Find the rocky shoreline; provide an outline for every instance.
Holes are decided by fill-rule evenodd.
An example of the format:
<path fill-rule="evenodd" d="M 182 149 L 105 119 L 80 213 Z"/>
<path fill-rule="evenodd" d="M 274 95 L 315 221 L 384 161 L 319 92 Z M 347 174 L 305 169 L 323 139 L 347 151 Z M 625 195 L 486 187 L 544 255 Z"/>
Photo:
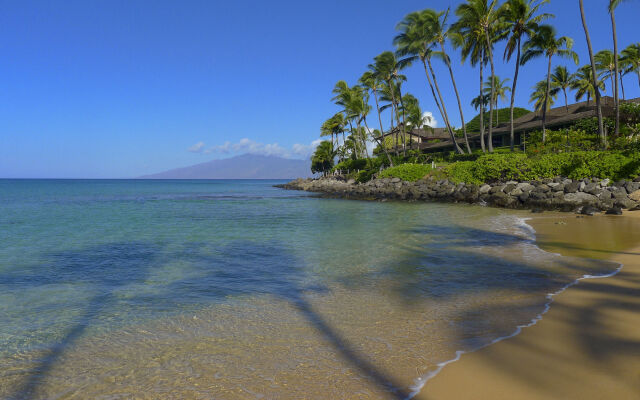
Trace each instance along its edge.
<path fill-rule="evenodd" d="M 480 185 L 460 183 L 456 184 L 447 180 L 437 180 L 431 177 L 412 182 L 403 181 L 398 178 L 375 179 L 365 183 L 359 183 L 339 176 L 314 179 L 297 179 L 275 187 L 319 193 L 327 197 L 366 200 L 434 201 L 479 204 L 513 209 L 553 210 L 592 214 L 599 211 L 606 211 L 611 214 L 620 214 L 622 209 L 640 209 L 640 176 L 632 181 L 611 182 L 607 179 L 595 179 L 574 180 L 559 177 L 537 181 L 518 182 L 514 181 L 492 183 Z"/>

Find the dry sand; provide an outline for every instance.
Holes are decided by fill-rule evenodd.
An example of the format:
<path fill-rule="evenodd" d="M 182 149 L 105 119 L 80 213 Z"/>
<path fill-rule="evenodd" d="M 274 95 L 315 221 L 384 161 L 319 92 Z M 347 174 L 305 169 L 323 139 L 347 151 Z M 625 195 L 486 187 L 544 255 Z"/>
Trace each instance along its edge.
<path fill-rule="evenodd" d="M 464 354 L 459 361 L 447 365 L 439 374 L 429 381 L 416 398 L 436 400 L 451 399 L 640 399 L 640 211 L 618 216 L 600 216 L 580 218 L 569 214 L 545 214 L 528 222 L 536 229 L 539 244 L 546 250 L 566 255 L 590 257 L 611 260 L 624 265 L 621 271 L 613 277 L 582 280 L 554 298 L 551 308 L 536 325 L 523 329 L 521 334 L 472 353 Z"/>

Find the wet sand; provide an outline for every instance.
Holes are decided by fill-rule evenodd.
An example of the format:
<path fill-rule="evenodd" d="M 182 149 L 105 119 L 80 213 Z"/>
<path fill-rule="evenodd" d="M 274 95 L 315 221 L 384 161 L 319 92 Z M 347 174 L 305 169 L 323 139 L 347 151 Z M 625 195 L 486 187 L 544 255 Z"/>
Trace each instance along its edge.
<path fill-rule="evenodd" d="M 623 264 L 621 271 L 613 277 L 585 279 L 554 297 L 550 309 L 537 324 L 525 329 L 518 335 L 472 353 L 463 354 L 460 360 L 444 367 L 442 371 L 428 382 L 416 398 L 433 400 L 454 399 L 640 399 L 640 212 L 630 212 L 622 216 L 599 216 L 582 218 L 567 214 L 547 214 L 529 221 L 536 231 L 539 245 L 545 250 L 566 255 L 604 259 Z"/>

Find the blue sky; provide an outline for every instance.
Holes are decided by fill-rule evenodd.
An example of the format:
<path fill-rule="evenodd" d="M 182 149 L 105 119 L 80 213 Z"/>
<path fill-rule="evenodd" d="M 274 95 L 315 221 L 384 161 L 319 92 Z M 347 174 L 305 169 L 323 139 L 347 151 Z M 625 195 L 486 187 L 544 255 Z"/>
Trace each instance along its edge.
<path fill-rule="evenodd" d="M 342 78 L 353 85 L 374 56 L 391 48 L 397 22 L 409 12 L 427 7 L 438 9 L 455 8 L 459 1 L 390 1 L 372 0 L 301 2 L 287 0 L 226 2 L 199 0 L 170 1 L 66 0 L 61 2 L 20 0 L 1 2 L 0 14 L 0 177 L 131 177 L 247 152 L 278 154 L 290 157 L 305 157 L 318 134 L 320 124 L 338 110 L 330 101 L 334 83 Z M 573 37 L 583 65 L 589 61 L 576 1 L 554 0 L 544 10 L 557 16 L 553 22 L 560 34 Z M 610 22 L 604 0 L 584 0 L 595 50 L 612 47 Z M 640 40 L 637 28 L 640 0 L 620 4 L 616 15 L 620 48 Z M 529 88 L 546 74 L 545 60 L 536 60 L 522 68 L 515 105 L 528 107 Z M 477 94 L 478 73 L 452 53 L 459 86 L 465 105 Z M 418 97 L 424 110 L 436 111 L 426 90 L 424 72 L 416 65 L 405 72 L 409 79 L 404 89 Z M 436 66 L 453 123 L 459 125 L 455 104 L 443 64 Z M 627 98 L 640 96 L 637 77 L 629 75 L 624 81 Z M 501 78 L 512 77 L 513 65 L 496 62 L 496 72 Z M 467 105 L 464 113 L 470 118 L 476 112 Z M 496 54 L 502 54 L 503 44 L 498 44 Z"/>

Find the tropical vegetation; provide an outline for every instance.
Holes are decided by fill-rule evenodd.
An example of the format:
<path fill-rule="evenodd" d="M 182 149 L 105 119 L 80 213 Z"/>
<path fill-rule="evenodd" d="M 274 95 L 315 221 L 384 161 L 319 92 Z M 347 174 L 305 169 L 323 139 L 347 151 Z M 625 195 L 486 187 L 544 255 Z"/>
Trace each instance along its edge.
<path fill-rule="evenodd" d="M 340 109 L 321 124 L 320 135 L 326 138 L 317 148 L 312 157 L 312 171 L 323 174 L 345 173 L 362 182 L 377 176 L 415 180 L 426 174 L 433 174 L 432 162 L 437 161 L 446 167 L 437 169 L 454 179 L 485 180 L 505 176 L 503 165 L 520 170 L 520 177 L 545 177 L 549 173 L 565 174 L 598 173 L 603 177 L 621 177 L 631 168 L 615 167 L 623 161 L 636 160 L 629 149 L 635 149 L 640 129 L 640 106 L 620 101 L 619 88 L 624 101 L 624 78 L 636 76 L 640 87 L 640 43 L 631 44 L 619 52 L 615 15 L 621 0 L 611 0 L 603 5 L 610 18 L 613 49 L 593 50 L 582 0 L 577 3 L 589 52 L 589 63 L 580 66 L 577 53 L 573 49 L 575 39 L 559 35 L 549 21 L 555 17 L 543 9 L 551 0 L 466 0 L 453 9 L 426 9 L 409 13 L 395 26 L 398 32 L 392 41 L 395 48 L 374 56 L 355 84 L 340 80 L 334 85 L 332 101 Z M 518 78 L 532 59 L 545 59 L 546 72 L 531 90 L 529 97 L 532 107 L 541 116 L 541 131 L 528 133 L 521 146 L 515 146 L 514 121 L 530 111 L 515 105 Z M 560 97 L 566 113 L 570 112 L 570 98 L 572 91 L 575 101 L 595 102 L 597 118 L 581 121 L 566 129 L 548 130 L 547 113 Z M 423 136 L 436 131 L 432 127 L 433 120 L 420 104 L 419 97 L 426 94 L 443 126 L 430 142 L 444 141 L 441 151 L 424 153 L 416 134 Z M 464 63 L 477 68 L 480 88 L 459 87 L 451 57 L 452 49 Z M 423 93 L 408 93 L 406 89 L 407 69 L 418 65 L 425 78 Z M 503 135 L 508 121 L 509 149 L 494 148 L 494 132 L 497 127 Z M 604 92 L 612 96 L 615 115 L 610 118 L 603 117 L 601 99 Z M 513 77 L 497 77 L 495 64 L 500 61 L 513 65 Z M 465 100 L 479 112 L 474 118 L 467 120 L 464 113 Z M 444 77 L 437 74 L 436 63 L 445 68 Z M 459 116 L 460 126 L 455 127 L 452 119 Z M 479 144 L 479 149 L 473 149 L 471 138 Z M 564 59 L 571 61 L 570 65 L 559 64 Z M 608 162 L 613 163 L 609 169 L 602 166 Z M 556 163 L 554 168 L 544 166 L 550 163 Z M 568 165 L 576 167 L 571 172 Z"/>

